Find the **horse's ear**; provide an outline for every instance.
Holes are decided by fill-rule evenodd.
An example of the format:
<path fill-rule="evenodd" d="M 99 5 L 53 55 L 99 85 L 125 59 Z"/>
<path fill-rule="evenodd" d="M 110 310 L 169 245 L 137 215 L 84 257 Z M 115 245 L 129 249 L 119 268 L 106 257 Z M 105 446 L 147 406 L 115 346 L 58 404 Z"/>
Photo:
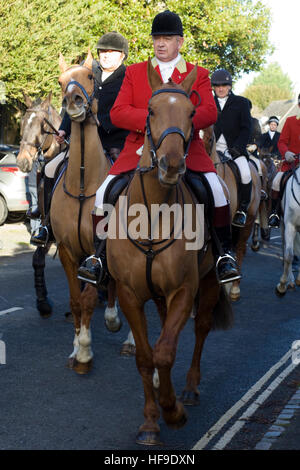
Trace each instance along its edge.
<path fill-rule="evenodd" d="M 25 102 L 26 107 L 29 108 L 32 106 L 33 102 L 29 96 L 23 91 L 22 92 Z"/>
<path fill-rule="evenodd" d="M 150 86 L 152 90 L 153 91 L 159 88 L 163 83 L 163 82 L 160 77 L 156 70 L 154 68 L 152 64 L 151 58 L 149 56 L 148 60 L 147 69 L 148 81 Z"/>
<path fill-rule="evenodd" d="M 194 83 L 197 77 L 197 66 L 196 64 L 192 70 L 183 81 L 182 83 L 181 81 L 181 85 L 186 93 L 189 94 Z"/>
<path fill-rule="evenodd" d="M 62 73 L 68 68 L 68 67 L 64 58 L 63 54 L 60 51 L 59 58 L 59 67 Z"/>
<path fill-rule="evenodd" d="M 88 68 L 92 70 L 92 66 L 93 58 L 90 48 L 88 50 L 88 54 L 86 59 L 83 65 Z"/>
<path fill-rule="evenodd" d="M 41 106 L 43 109 L 47 109 L 50 105 L 52 97 L 52 90 L 47 97 L 41 104 Z"/>

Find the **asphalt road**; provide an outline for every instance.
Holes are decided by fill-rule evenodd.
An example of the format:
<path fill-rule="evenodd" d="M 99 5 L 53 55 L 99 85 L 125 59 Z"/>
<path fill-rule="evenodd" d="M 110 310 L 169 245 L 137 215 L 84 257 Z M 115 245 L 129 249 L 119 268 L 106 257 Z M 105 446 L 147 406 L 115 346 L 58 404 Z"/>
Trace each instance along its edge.
<path fill-rule="evenodd" d="M 64 313 L 69 310 L 66 278 L 58 259 L 47 256 L 46 277 L 49 294 L 54 306 L 53 315 L 48 319 L 41 319 L 35 307 L 35 296 L 31 263 L 32 253 L 26 244 L 5 252 L 5 246 L 0 252 L 0 339 L 6 344 L 6 364 L 0 365 L 0 449 L 104 449 L 109 451 L 142 449 L 134 441 L 139 426 L 143 421 L 143 390 L 133 357 L 121 357 L 119 353 L 122 343 L 127 338 L 128 328 L 125 318 L 121 332 L 112 334 L 103 326 L 103 305 L 96 308 L 92 322 L 94 367 L 90 374 L 81 377 L 66 367 L 67 359 L 73 348 L 73 325 L 65 320 Z M 234 306 L 235 322 L 232 330 L 211 332 L 206 341 L 202 358 L 201 402 L 199 406 L 187 408 L 189 418 L 185 427 L 177 431 L 171 430 L 160 419 L 161 435 L 164 444 L 161 451 L 185 451 L 198 447 L 208 431 L 266 375 L 274 365 L 279 364 L 272 376 L 254 391 L 250 400 L 240 407 L 239 413 L 228 415 L 218 433 L 206 441 L 205 449 L 212 449 L 247 408 L 267 389 L 271 382 L 291 364 L 291 357 L 279 362 L 289 352 L 294 341 L 300 339 L 299 290 L 291 291 L 282 299 L 275 296 L 274 289 L 281 272 L 281 250 L 279 238 L 274 238 L 257 253 L 248 249 L 243 270 L 242 297 Z M 296 367 L 263 403 L 239 431 L 231 437 L 224 449 L 254 449 L 300 383 L 299 367 Z M 176 361 L 172 375 L 178 396 L 184 387 L 186 374 L 192 354 L 193 344 L 193 321 L 191 318 L 181 334 Z M 159 322 L 153 303 L 149 302 L 146 308 L 152 345 L 159 334 Z M 4 241 L 4 230 L 1 226 L 0 240 Z M 279 237 L 278 231 L 274 231 L 274 237 Z"/>

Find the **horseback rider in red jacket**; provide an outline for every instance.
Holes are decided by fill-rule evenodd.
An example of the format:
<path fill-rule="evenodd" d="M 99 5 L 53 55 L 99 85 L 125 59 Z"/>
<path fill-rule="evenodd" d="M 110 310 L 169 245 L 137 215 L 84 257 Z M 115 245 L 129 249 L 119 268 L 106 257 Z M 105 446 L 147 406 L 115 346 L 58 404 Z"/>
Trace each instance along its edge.
<path fill-rule="evenodd" d="M 217 274 L 220 283 L 229 282 L 240 277 L 235 259 L 231 253 L 231 225 L 230 206 L 225 196 L 212 161 L 205 150 L 203 142 L 199 135 L 199 131 L 213 125 L 217 118 L 217 111 L 211 89 L 208 70 L 197 66 L 197 78 L 192 88 L 198 92 L 201 98 L 201 104 L 197 107 L 193 121 L 195 129 L 186 161 L 187 170 L 185 175 L 191 182 L 193 188 L 196 192 L 200 173 L 204 174 L 206 180 L 212 191 L 215 204 L 213 226 L 224 252 L 217 254 Z M 104 216 L 103 210 L 104 194 L 107 187 L 113 185 L 115 180 L 118 184 L 119 194 L 124 187 L 120 182 L 123 174 L 125 186 L 128 181 L 128 172 L 135 170 L 139 160 L 140 150 L 144 142 L 146 122 L 148 111 L 148 103 L 152 93 L 147 77 L 147 61 L 127 67 L 125 77 L 117 98 L 111 111 L 111 119 L 116 126 L 125 128 L 130 131 L 122 151 L 118 159 L 112 167 L 107 178 L 97 191 L 93 215 L 94 227 L 100 227 Z M 184 42 L 181 18 L 175 13 L 167 10 L 155 16 L 152 25 L 152 36 L 155 56 L 151 62 L 165 84 L 170 77 L 177 83 L 181 83 L 195 66 L 185 61 L 179 52 Z M 103 234 L 99 233 L 99 239 L 95 238 L 96 255 L 91 266 L 85 261 L 79 269 L 78 277 L 86 281 L 103 286 L 107 271 L 105 251 L 105 244 L 101 243 L 101 238 Z"/>

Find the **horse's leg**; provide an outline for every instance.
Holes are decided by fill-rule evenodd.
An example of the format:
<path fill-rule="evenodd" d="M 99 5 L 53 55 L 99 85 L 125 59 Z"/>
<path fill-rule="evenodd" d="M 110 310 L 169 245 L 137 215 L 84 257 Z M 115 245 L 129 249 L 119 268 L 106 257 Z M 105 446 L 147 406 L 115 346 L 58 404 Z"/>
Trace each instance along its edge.
<path fill-rule="evenodd" d="M 134 356 L 136 353 L 136 348 L 134 338 L 131 330 L 130 330 L 127 338 L 124 342 L 121 349 L 120 354 L 124 356 Z"/>
<path fill-rule="evenodd" d="M 258 251 L 260 247 L 259 238 L 260 218 L 259 216 L 258 216 L 255 221 L 253 229 L 251 249 L 256 252 Z"/>
<path fill-rule="evenodd" d="M 118 314 L 118 311 L 116 297 L 116 285 L 115 281 L 111 278 L 108 285 L 108 303 L 104 315 L 105 325 L 109 331 L 114 332 L 118 332 L 122 326 L 122 322 Z"/>
<path fill-rule="evenodd" d="M 275 291 L 277 295 L 282 296 L 286 293 L 288 287 L 288 283 L 293 281 L 294 277 L 292 273 L 292 264 L 294 253 L 294 242 L 296 234 L 296 230 L 293 224 L 289 223 L 285 223 L 284 236 L 284 267 L 282 275 L 279 282 L 276 287 Z"/>
<path fill-rule="evenodd" d="M 46 286 L 44 273 L 45 267 L 45 258 L 48 251 L 49 251 L 50 245 L 46 247 L 38 247 L 34 253 L 32 259 L 32 266 L 34 270 L 34 279 L 36 294 L 36 306 L 40 313 L 43 318 L 48 318 L 52 313 L 52 306 L 47 297 L 48 294 Z"/>
<path fill-rule="evenodd" d="M 65 272 L 67 277 L 69 287 L 70 299 L 70 307 L 73 318 L 75 333 L 73 344 L 74 348 L 73 351 L 69 357 L 68 364 L 69 368 L 74 368 L 76 365 L 76 356 L 79 346 L 79 338 L 81 323 L 81 308 L 80 299 L 81 295 L 80 282 L 77 278 L 77 272 L 78 266 L 73 263 L 65 247 L 61 243 L 58 248 L 59 252 L 59 256 Z"/>
<path fill-rule="evenodd" d="M 120 306 L 126 317 L 134 337 L 136 345 L 136 363 L 143 382 L 145 399 L 144 412 L 145 422 L 140 426 L 136 441 L 138 444 L 151 445 L 160 445 L 160 429 L 158 422 L 160 414 L 155 398 L 155 394 L 152 380 L 154 370 L 152 349 L 148 341 L 146 319 L 143 307 L 136 297 L 133 291 L 123 284 L 117 283 L 117 291 Z"/>
<path fill-rule="evenodd" d="M 242 265 L 243 259 L 245 255 L 247 246 L 247 241 L 251 234 L 255 217 L 248 215 L 247 220 L 245 227 L 239 229 L 238 240 L 236 246 L 236 257 L 240 272 L 241 272 Z M 240 299 L 240 280 L 236 280 L 238 281 L 233 281 L 230 291 L 230 297 L 232 301 L 236 301 Z"/>
<path fill-rule="evenodd" d="M 175 359 L 177 346 L 179 335 L 190 315 L 193 305 L 194 300 L 190 290 L 185 287 L 181 287 L 167 302 L 168 306 L 166 319 L 159 338 L 155 345 L 153 352 L 153 362 L 158 371 L 159 377 L 159 403 L 162 409 L 164 419 L 167 425 L 174 428 L 180 428 L 186 423 L 187 417 L 186 412 L 182 403 L 176 399 L 176 395 L 171 380 L 171 372 Z"/>
<path fill-rule="evenodd" d="M 199 392 L 198 388 L 201 378 L 200 365 L 202 352 L 205 340 L 212 327 L 212 312 L 218 300 L 220 288 L 216 280 L 215 271 L 213 271 L 206 276 L 200 283 L 201 292 L 199 298 L 199 304 L 197 307 L 197 312 L 195 318 L 195 345 L 191 364 L 186 377 L 186 385 L 183 391 L 180 400 L 186 405 L 199 405 Z"/>
<path fill-rule="evenodd" d="M 78 348 L 76 354 L 76 364 L 74 364 L 73 368 L 77 373 L 82 374 L 88 373 L 91 368 L 93 355 L 91 345 L 92 340 L 91 337 L 91 330 L 90 326 L 93 313 L 98 300 L 98 296 L 97 289 L 93 286 L 87 283 L 84 289 L 81 294 L 81 320 L 80 333 L 78 339 Z"/>

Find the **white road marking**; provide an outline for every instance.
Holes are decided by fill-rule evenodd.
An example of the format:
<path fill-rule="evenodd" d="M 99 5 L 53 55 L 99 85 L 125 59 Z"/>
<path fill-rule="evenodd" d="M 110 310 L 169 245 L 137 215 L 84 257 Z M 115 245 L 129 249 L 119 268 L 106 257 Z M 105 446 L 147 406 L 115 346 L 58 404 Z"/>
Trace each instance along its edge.
<path fill-rule="evenodd" d="M 248 418 L 254 414 L 254 413 L 271 394 L 280 384 L 292 371 L 297 365 L 292 363 L 280 374 L 273 381 L 268 387 L 255 401 L 252 405 L 250 405 L 244 413 L 216 444 L 213 448 L 213 450 L 221 450 L 232 440 L 235 435 L 246 423 Z"/>
<path fill-rule="evenodd" d="M 246 394 L 217 421 L 206 433 L 195 445 L 191 450 L 199 450 L 204 449 L 211 439 L 215 437 L 220 431 L 233 417 L 239 410 L 241 408 L 253 397 L 279 368 L 288 360 L 291 355 L 291 351 L 288 351 L 275 365 L 270 368 L 268 372 L 251 387 Z"/>
<path fill-rule="evenodd" d="M 5 310 L 0 311 L 0 316 L 10 313 L 15 312 L 13 311 L 23 310 L 23 308 L 19 307 L 15 307 Z"/>

